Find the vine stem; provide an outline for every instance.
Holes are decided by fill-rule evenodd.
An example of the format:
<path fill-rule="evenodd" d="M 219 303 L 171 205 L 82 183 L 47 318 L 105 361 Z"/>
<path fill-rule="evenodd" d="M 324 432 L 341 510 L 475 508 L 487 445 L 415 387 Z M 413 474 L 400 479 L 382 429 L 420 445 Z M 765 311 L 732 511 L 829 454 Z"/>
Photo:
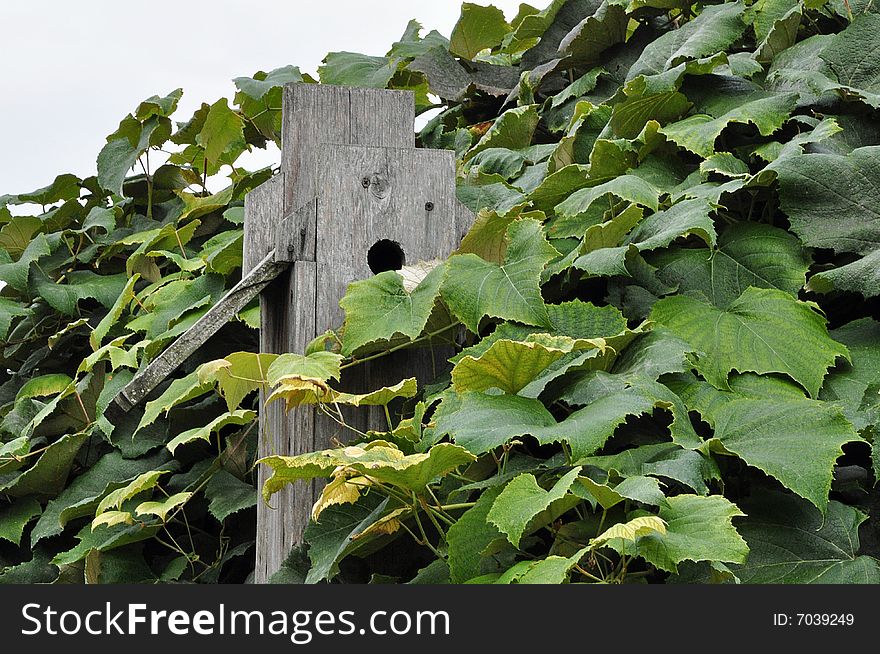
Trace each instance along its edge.
<path fill-rule="evenodd" d="M 477 502 L 467 502 L 463 503 L 452 504 L 442 505 L 438 507 L 438 508 L 444 511 L 464 509 L 470 508 L 474 506 Z"/>
<path fill-rule="evenodd" d="M 436 330 L 416 339 L 393 347 L 360 359 L 353 359 L 349 362 L 340 366 L 340 371 L 356 365 L 380 358 L 411 346 L 415 344 L 435 337 L 460 325 L 460 322 L 455 322 L 440 329 Z"/>

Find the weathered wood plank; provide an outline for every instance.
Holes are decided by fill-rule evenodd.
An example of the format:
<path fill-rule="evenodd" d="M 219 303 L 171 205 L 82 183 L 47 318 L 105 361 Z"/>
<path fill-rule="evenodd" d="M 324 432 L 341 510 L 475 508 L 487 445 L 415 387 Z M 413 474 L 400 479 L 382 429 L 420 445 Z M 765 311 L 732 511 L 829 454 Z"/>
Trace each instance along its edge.
<path fill-rule="evenodd" d="M 290 209 L 298 208 L 317 195 L 315 190 L 317 174 L 317 149 L 323 143 L 351 143 L 351 131 L 350 89 L 346 87 L 308 84 L 289 84 L 284 87 L 283 98 L 284 106 L 282 120 L 282 170 L 285 174 L 285 208 Z"/>
<path fill-rule="evenodd" d="M 275 250 L 277 261 L 315 261 L 317 199 L 316 197 L 289 215 L 281 221 L 277 228 Z"/>
<path fill-rule="evenodd" d="M 457 247 L 454 154 L 449 151 L 440 151 L 329 145 L 324 147 L 319 167 L 323 172 L 319 188 L 317 259 L 319 265 L 316 327 L 319 332 L 340 326 L 345 316 L 338 302 L 351 282 L 373 275 L 368 264 L 368 250 L 379 240 L 392 240 L 400 245 L 407 263 L 444 258 Z M 433 379 L 435 371 L 442 368 L 450 352 L 425 349 L 395 353 L 378 362 L 348 369 L 342 380 L 342 389 L 351 392 L 366 392 L 398 381 L 404 376 L 415 376 L 423 383 Z M 343 410 L 347 422 L 359 430 L 387 428 L 386 417 L 382 408 Z M 333 439 L 348 440 L 349 436 L 330 418 L 320 417 L 316 423 L 316 447 L 329 447 Z M 339 244 L 349 242 L 350 246 L 341 251 Z M 372 181 L 365 189 L 365 178 Z"/>
<path fill-rule="evenodd" d="M 262 344 L 263 350 L 277 353 L 302 352 L 314 335 L 316 264 L 310 261 L 299 261 L 294 263 L 286 283 L 273 287 L 274 294 L 262 307 L 263 332 Z M 255 583 L 264 583 L 278 569 L 292 547 L 300 541 L 303 530 L 308 523 L 311 504 L 302 499 L 314 497 L 313 483 L 300 482 L 273 496 L 271 507 L 260 501 L 257 508 L 257 566 L 255 572 Z M 289 413 L 284 410 L 283 401 L 265 405 L 265 396 L 261 390 L 260 401 L 261 405 L 260 434 L 258 452 L 259 457 L 277 454 L 293 455 L 311 451 L 314 447 L 313 435 L 315 410 L 309 406 L 299 408 Z M 297 311 L 291 315 L 276 311 L 270 301 L 288 293 L 286 304 L 295 306 Z M 258 466 L 258 487 L 262 488 L 269 474 L 265 466 Z"/>
<path fill-rule="evenodd" d="M 410 92 L 379 89 L 350 88 L 350 96 L 351 144 L 400 148 L 414 148 L 414 129 L 415 111 L 414 94 Z M 342 141 L 326 141 L 330 143 L 342 143 Z"/>
<path fill-rule="evenodd" d="M 284 199 L 278 215 L 299 208 L 318 196 L 314 211 L 298 210 L 296 219 L 287 223 L 278 238 L 294 247 L 295 271 L 274 283 L 263 293 L 261 349 L 266 352 L 302 352 L 311 337 L 342 324 L 343 314 L 338 304 L 349 282 L 371 276 L 366 253 L 377 240 L 385 238 L 401 243 L 409 262 L 447 256 L 458 244 L 454 183 L 454 161 L 452 152 L 414 151 L 414 101 L 411 93 L 312 85 L 285 86 L 282 160 Z M 301 485 L 273 498 L 274 509 L 258 509 L 257 582 L 264 581 L 275 571 L 308 522 L 311 507 L 322 484 Z M 351 433 L 311 408 L 285 416 L 279 407 L 265 407 L 261 427 L 270 437 L 261 436 L 262 454 L 293 454 L 331 446 L 335 439 L 349 440 Z M 435 361 L 443 365 L 448 354 L 426 351 L 397 353 L 379 365 L 354 367 L 343 378 L 343 389 L 358 391 L 398 381 L 403 375 L 416 374 L 423 381 L 433 378 Z M 385 427 L 384 413 L 348 412 L 345 417 L 357 429 Z M 295 245 L 305 226 L 305 244 Z M 309 269 L 304 258 L 315 262 Z"/>
<path fill-rule="evenodd" d="M 247 194 L 245 198 L 245 215 L 243 245 L 243 255 L 242 276 L 246 275 L 252 269 L 275 247 L 276 226 L 284 214 L 282 202 L 284 183 L 284 174 L 282 173 L 271 178 Z"/>

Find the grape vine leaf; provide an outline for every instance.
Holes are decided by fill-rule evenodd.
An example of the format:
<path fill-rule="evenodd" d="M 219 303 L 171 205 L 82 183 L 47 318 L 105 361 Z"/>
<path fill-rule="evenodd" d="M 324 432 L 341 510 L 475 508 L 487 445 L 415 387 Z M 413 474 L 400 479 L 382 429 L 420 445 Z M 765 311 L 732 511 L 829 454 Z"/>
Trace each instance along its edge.
<path fill-rule="evenodd" d="M 869 388 L 880 381 L 880 323 L 869 318 L 861 318 L 831 331 L 830 335 L 837 341 L 844 344 L 850 352 L 851 362 L 841 361 L 831 372 L 826 379 L 818 399 L 836 403 L 842 407 L 847 418 L 860 431 L 869 425 L 869 417 L 862 409 L 862 403 Z"/>
<path fill-rule="evenodd" d="M 161 476 L 167 473 L 167 470 L 151 470 L 141 474 L 127 484 L 119 488 L 114 490 L 103 497 L 98 504 L 95 511 L 96 516 L 106 512 L 112 509 L 121 509 L 123 504 L 139 494 L 152 489 L 156 487 Z"/>
<path fill-rule="evenodd" d="M 224 413 L 202 426 L 193 428 L 182 432 L 169 441 L 166 446 L 173 455 L 179 446 L 201 439 L 209 443 L 213 434 L 230 425 L 241 426 L 251 423 L 258 415 L 255 411 L 238 409 L 234 411 Z"/>
<path fill-rule="evenodd" d="M 462 583 L 479 575 L 481 571 L 482 551 L 501 534 L 497 527 L 488 521 L 487 516 L 501 490 L 500 486 L 486 490 L 480 495 L 474 506 L 467 509 L 447 531 L 448 561 L 452 583 Z"/>
<path fill-rule="evenodd" d="M 507 110 L 496 119 L 492 125 L 474 146 L 470 149 L 463 161 L 468 161 L 481 151 L 491 148 L 506 148 L 512 150 L 516 150 L 527 147 L 531 144 L 532 138 L 539 121 L 537 106 L 532 104 Z"/>
<path fill-rule="evenodd" d="M 140 475 L 151 470 L 173 470 L 179 464 L 170 461 L 167 452 L 160 450 L 154 454 L 138 459 L 126 459 L 117 451 L 111 451 L 101 457 L 88 471 L 77 477 L 60 493 L 47 504 L 31 535 L 31 542 L 34 546 L 41 540 L 61 533 L 67 523 L 76 518 L 94 514 L 100 500 L 110 492 L 126 485 Z"/>
<path fill-rule="evenodd" d="M 550 489 L 546 490 L 539 485 L 534 475 L 527 473 L 519 475 L 508 483 L 495 500 L 487 515 L 487 520 L 497 526 L 499 530 L 506 534 L 511 543 L 516 547 L 520 547 L 520 541 L 530 520 L 549 507 L 555 501 L 561 499 L 567 494 L 574 483 L 580 471 L 580 467 L 575 467 L 558 480 Z"/>
<path fill-rule="evenodd" d="M 682 295 L 662 299 L 654 305 L 650 317 L 703 354 L 695 356 L 695 367 L 716 388 L 729 389 L 728 378 L 730 371 L 786 374 L 803 386 L 812 398 L 818 395 L 828 368 L 840 357 L 849 359 L 846 347 L 829 338 L 824 319 L 810 303 L 799 302 L 783 291 L 749 287 L 726 308 L 722 309 L 692 297 Z"/>
<path fill-rule="evenodd" d="M 239 90 L 256 100 L 261 100 L 271 89 L 290 83 L 302 82 L 303 78 L 299 68 L 295 66 L 284 66 L 265 73 L 257 73 L 252 78 L 244 77 L 233 78 L 233 82 Z"/>
<path fill-rule="evenodd" d="M 204 125 L 196 138 L 197 143 L 205 148 L 205 158 L 209 166 L 217 164 L 222 156 L 233 148 L 243 149 L 247 146 L 244 137 L 244 123 L 241 116 L 230 108 L 225 98 L 222 98 L 210 106 Z"/>
<path fill-rule="evenodd" d="M 720 473 L 717 465 L 712 458 L 696 450 L 685 449 L 673 443 L 663 442 L 643 445 L 625 450 L 617 454 L 587 457 L 578 462 L 585 466 L 594 466 L 611 474 L 626 477 L 641 475 L 664 477 L 678 481 L 703 495 L 708 494 L 707 480 L 720 479 Z"/>
<path fill-rule="evenodd" d="M 57 311 L 68 316 L 78 316 L 78 305 L 81 300 L 92 298 L 96 300 L 106 307 L 112 307 L 123 291 L 129 280 L 124 273 L 113 275 L 99 275 L 87 270 L 75 271 L 66 275 L 66 283 L 58 283 L 32 269 L 29 283 L 40 296 L 44 298 L 49 305 Z"/>
<path fill-rule="evenodd" d="M 676 395 L 663 385 L 649 379 L 623 375 L 614 375 L 601 371 L 591 371 L 571 383 L 561 395 L 560 399 L 571 405 L 584 407 L 570 415 L 557 425 L 559 434 L 571 445 L 572 458 L 576 460 L 594 454 L 613 434 L 615 429 L 629 417 L 652 413 L 655 407 L 669 411 L 673 419 L 669 427 L 673 442 L 685 448 L 697 448 L 703 443 L 694 430 L 688 417 L 686 407 Z M 543 443 L 545 438 L 553 440 L 553 428 L 532 434 Z"/>
<path fill-rule="evenodd" d="M 436 265 L 413 287 L 407 288 L 408 284 L 401 271 L 386 271 L 367 279 L 351 283 L 340 303 L 346 315 L 342 339 L 342 354 L 348 356 L 360 348 L 373 342 L 390 340 L 398 334 L 411 340 L 417 338 L 427 324 L 436 301 L 445 272 L 445 265 Z"/>
<path fill-rule="evenodd" d="M 843 453 L 842 446 L 847 443 L 860 440 L 854 428 L 845 418 L 839 408 L 821 401 L 795 397 L 764 399 L 746 398 L 738 395 L 703 417 L 715 427 L 715 437 L 724 449 L 738 456 L 748 464 L 762 470 L 799 495 L 814 504 L 823 514 L 826 510 L 836 461 Z"/>
<path fill-rule="evenodd" d="M 398 62 L 392 59 L 343 51 L 328 53 L 318 71 L 321 83 L 335 85 L 374 88 L 385 88 L 397 69 Z"/>
<path fill-rule="evenodd" d="M 25 528 L 30 521 L 41 514 L 41 505 L 34 497 L 26 496 L 18 499 L 0 510 L 0 538 L 19 547 Z"/>
<path fill-rule="evenodd" d="M 833 36 L 820 55 L 822 59 L 836 76 L 838 81 L 847 87 L 848 91 L 860 95 L 866 103 L 875 109 L 880 108 L 880 66 L 877 59 L 877 53 L 880 48 L 880 14 L 865 14 L 856 17 L 846 29 Z"/>
<path fill-rule="evenodd" d="M 459 359 L 452 371 L 453 388 L 458 391 L 484 391 L 491 388 L 497 388 L 507 393 L 517 393 L 532 382 L 549 366 L 566 355 L 566 350 L 558 347 L 546 346 L 539 342 L 500 339 L 493 342 L 488 349 L 477 357 L 469 355 Z M 575 351 L 592 350 L 594 356 L 604 349 L 604 341 L 597 340 L 593 343 L 585 343 Z"/>
<path fill-rule="evenodd" d="M 4 282 L 14 289 L 23 292 L 28 289 L 29 273 L 32 265 L 42 257 L 50 255 L 51 249 L 50 242 L 44 234 L 37 234 L 24 249 L 17 261 L 13 261 L 5 250 L 0 250 L 0 281 Z"/>
<path fill-rule="evenodd" d="M 653 506 L 659 506 L 665 502 L 665 496 L 660 487 L 660 483 L 656 478 L 638 475 L 625 478 L 615 485 L 608 483 L 601 484 L 587 476 L 579 477 L 578 481 L 603 509 L 608 510 L 628 499 L 636 501 Z"/>
<path fill-rule="evenodd" d="M 441 287 L 441 294 L 450 310 L 471 332 L 478 333 L 480 320 L 485 316 L 517 321 L 536 326 L 549 327 L 549 319 L 539 286 L 541 273 L 545 265 L 559 254 L 548 242 L 538 221 L 526 218 L 512 222 L 507 231 L 508 247 L 501 265 L 488 262 L 472 254 L 455 255 L 448 260 L 446 276 Z"/>
<path fill-rule="evenodd" d="M 746 102 L 717 117 L 705 114 L 695 114 L 675 123 L 663 127 L 660 131 L 665 137 L 680 146 L 702 157 L 709 157 L 715 153 L 715 141 L 730 123 L 750 123 L 755 125 L 762 136 L 769 136 L 783 125 L 797 105 L 798 93 L 784 93 L 771 95 Z"/>
<path fill-rule="evenodd" d="M 452 31 L 449 44 L 449 51 L 453 54 L 467 59 L 471 59 L 482 50 L 499 45 L 505 36 L 510 30 L 510 26 L 505 19 L 504 14 L 501 10 L 491 5 L 484 6 L 466 2 L 462 4 L 460 17 Z"/>
<path fill-rule="evenodd" d="M 795 237 L 781 229 L 757 223 L 739 222 L 725 230 L 719 238 L 717 249 L 693 248 L 676 248 L 648 255 L 647 261 L 658 268 L 658 275 L 665 283 L 677 286 L 679 293 L 704 298 L 717 307 L 726 308 L 750 286 L 761 288 L 776 288 L 795 296 L 804 285 L 810 259 Z"/>
<path fill-rule="evenodd" d="M 163 393 L 154 400 L 147 402 L 144 414 L 135 430 L 135 434 L 154 422 L 162 414 L 167 415 L 175 406 L 210 392 L 213 386 L 213 382 L 201 381 L 196 371 L 184 377 L 173 380 Z"/>
<path fill-rule="evenodd" d="M 666 522 L 666 533 L 653 532 L 642 536 L 633 544 L 626 543 L 623 549 L 628 553 L 640 556 L 656 567 L 671 572 L 677 572 L 677 565 L 685 561 L 713 561 L 729 563 L 741 563 L 745 561 L 750 548 L 731 522 L 734 517 L 745 515 L 737 506 L 722 496 L 678 495 L 667 498 L 667 503 L 660 506 L 659 517 Z M 608 546 L 620 549 L 619 541 L 610 541 Z"/>
<path fill-rule="evenodd" d="M 467 392 L 460 394 L 446 394 L 435 415 L 435 432 L 437 436 L 450 435 L 457 444 L 474 454 L 482 454 L 502 445 L 511 439 L 523 436 L 538 428 L 555 425 L 556 421 L 539 400 L 511 395 L 491 395 L 474 392 Z"/>
<path fill-rule="evenodd" d="M 10 480 L 0 481 L 0 491 L 12 497 L 21 497 L 29 495 L 34 495 L 41 498 L 51 498 L 55 496 L 63 489 L 77 453 L 89 437 L 89 432 L 77 432 L 79 433 L 65 435 L 47 447 L 34 465 L 22 473 Z"/>
<path fill-rule="evenodd" d="M 595 201 L 604 196 L 610 194 L 632 203 L 642 205 L 656 211 L 659 205 L 659 190 L 638 176 L 625 174 L 614 178 L 604 183 L 575 191 L 554 208 L 554 213 L 561 218 L 570 218 L 585 213 Z"/>
<path fill-rule="evenodd" d="M 764 492 L 741 504 L 749 516 L 738 523 L 738 529 L 748 544 L 751 553 L 745 563 L 732 568 L 743 583 L 829 584 L 880 583 L 880 565 L 875 558 L 859 554 L 859 526 L 868 518 L 855 508 L 833 501 L 829 503 L 827 513 L 823 515 L 807 502 L 794 496 L 777 492 Z"/>
<path fill-rule="evenodd" d="M 14 300 L 7 298 L 0 298 L 0 340 L 5 341 L 13 321 L 17 318 L 29 315 L 30 311 Z"/>
<path fill-rule="evenodd" d="M 364 446 L 351 446 L 337 450 L 325 450 L 294 456 L 269 456 L 258 460 L 272 469 L 272 475 L 263 486 L 263 495 L 266 500 L 293 481 L 328 476 L 339 466 L 384 483 L 410 491 L 420 491 L 435 478 L 441 477 L 463 465 L 473 462 L 476 458 L 460 446 L 447 443 L 440 443 L 433 446 L 427 452 L 406 455 L 399 449 L 384 441 L 372 441 Z"/>
<path fill-rule="evenodd" d="M 135 510 L 136 515 L 141 516 L 150 515 L 157 516 L 162 523 L 167 522 L 169 512 L 185 504 L 192 496 L 194 492 L 180 492 L 158 501 L 152 501 L 144 502 L 138 505 Z"/>
<path fill-rule="evenodd" d="M 789 218 L 792 230 L 807 246 L 831 249 L 838 253 L 849 252 L 866 257 L 835 270 L 820 272 L 815 281 L 810 280 L 810 287 L 823 293 L 832 287 L 862 293 L 866 298 L 880 293 L 880 283 L 874 270 L 869 266 L 878 260 L 880 246 L 880 145 L 855 149 L 847 155 L 827 154 L 811 154 L 787 158 L 774 164 L 779 182 L 779 193 L 781 208 Z"/>
<path fill-rule="evenodd" d="M 236 411 L 244 398 L 264 385 L 272 364 L 278 359 L 278 355 L 267 353 L 235 352 L 224 358 L 206 363 L 199 367 L 197 373 L 200 383 L 208 384 L 216 382 L 219 392 L 225 400 L 229 411 Z"/>
<path fill-rule="evenodd" d="M 684 61 L 701 58 L 724 50 L 739 38 L 746 28 L 743 18 L 745 7 L 741 2 L 727 2 L 719 5 L 705 7 L 698 17 L 684 24 L 678 29 L 669 31 L 649 44 L 629 70 L 626 77 L 628 81 L 640 75 L 652 75 L 660 73 Z"/>

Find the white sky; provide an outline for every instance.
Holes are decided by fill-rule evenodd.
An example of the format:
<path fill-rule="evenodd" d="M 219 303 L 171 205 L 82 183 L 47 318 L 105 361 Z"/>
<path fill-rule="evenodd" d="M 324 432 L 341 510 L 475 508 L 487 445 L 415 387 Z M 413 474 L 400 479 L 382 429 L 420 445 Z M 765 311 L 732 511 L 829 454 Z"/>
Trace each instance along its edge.
<path fill-rule="evenodd" d="M 326 52 L 345 50 L 381 56 L 402 33 L 410 17 L 448 36 L 460 13 L 460 0 L 151 0 L 142 3 L 129 0 L 0 0 L 0 194 L 28 192 L 51 182 L 58 173 L 71 172 L 83 177 L 94 173 L 97 154 L 122 117 L 133 110 L 142 99 L 183 87 L 184 95 L 175 119 L 182 122 L 203 102 L 234 95 L 232 78 L 291 64 L 314 75 Z M 479 4 L 494 4 L 512 19 L 520 0 L 471 0 Z M 251 161 L 262 166 L 271 163 L 274 153 Z"/>

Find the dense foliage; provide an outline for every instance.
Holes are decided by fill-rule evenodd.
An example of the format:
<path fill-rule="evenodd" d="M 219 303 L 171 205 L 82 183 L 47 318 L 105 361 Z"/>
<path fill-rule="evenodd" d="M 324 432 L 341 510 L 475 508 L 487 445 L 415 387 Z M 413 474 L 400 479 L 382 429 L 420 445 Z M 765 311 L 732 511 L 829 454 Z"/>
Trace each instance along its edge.
<path fill-rule="evenodd" d="M 1 199 L 4 205 L 43 204 L 38 217 L 0 212 L 1 330 L 5 339 L 0 444 L 0 565 L 9 565 L 0 580 L 243 580 L 252 557 L 256 389 L 293 410 L 307 404 L 345 424 L 339 404 L 386 406 L 387 431 L 356 433 L 339 449 L 263 460 L 274 471 L 262 494 L 316 477 L 328 479 L 302 546 L 290 554 L 278 581 L 467 582 L 880 582 L 877 481 L 880 454 L 871 447 L 880 418 L 880 254 L 880 14 L 871 0 L 764 0 L 701 5 L 665 0 L 555 0 L 542 11 L 524 5 L 510 24 L 497 9 L 466 4 L 449 40 L 412 23 L 385 57 L 331 52 L 320 71 L 321 82 L 412 89 L 421 111 L 439 97 L 442 110 L 417 136 L 420 146 L 454 149 L 459 157 L 459 197 L 478 217 L 458 252 L 444 262 L 422 262 L 351 284 L 343 301 L 346 323 L 297 354 L 233 353 L 254 340 L 255 310 L 249 309 L 215 338 L 149 403 L 115 430 L 101 415 L 113 393 L 233 284 L 241 264 L 242 197 L 272 172 L 249 173 L 233 165 L 243 151 L 278 140 L 280 84 L 302 79 L 294 67 L 238 79 L 235 107 L 220 99 L 174 129 L 170 118 L 180 93 L 145 101 L 122 122 L 98 157 L 98 178 L 60 176 L 46 189 Z M 343 370 L 391 351 L 443 343 L 458 348 L 446 371 L 424 388 L 411 379 L 364 395 L 345 394 L 337 384 Z M 230 186 L 212 196 L 206 180 L 227 172 Z M 151 171 L 148 158 L 170 149 L 168 163 Z"/>

